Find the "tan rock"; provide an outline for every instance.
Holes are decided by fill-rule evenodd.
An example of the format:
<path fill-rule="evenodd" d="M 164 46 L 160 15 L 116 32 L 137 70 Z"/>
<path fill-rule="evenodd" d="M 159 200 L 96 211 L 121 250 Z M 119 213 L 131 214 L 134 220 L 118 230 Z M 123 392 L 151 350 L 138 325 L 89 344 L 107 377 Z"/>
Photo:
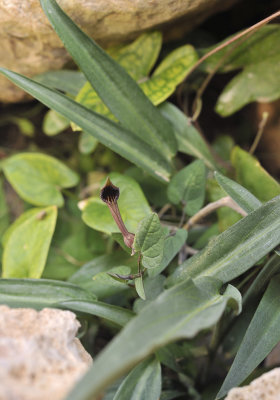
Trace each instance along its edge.
<path fill-rule="evenodd" d="M 188 31 L 210 15 L 229 7 L 238 0 L 110 0 L 60 0 L 59 2 L 63 9 L 92 37 L 104 45 L 119 42 L 126 41 L 135 37 L 144 31 L 155 28 L 165 28 L 172 32 L 172 25 L 176 30 L 179 22 Z M 51 27 L 40 6 L 39 0 L 0 0 L 0 65 L 28 76 L 33 76 L 47 71 L 60 69 L 70 58 L 64 49 L 60 40 Z M 0 75 L 0 102 L 13 102 L 23 100 L 26 96 L 5 78 Z"/>
<path fill-rule="evenodd" d="M 91 363 L 91 358 L 75 336 L 80 325 L 75 316 L 72 312 L 53 309 L 44 309 L 39 312 L 32 309 L 11 309 L 5 306 L 0 306 L 0 400 L 54 400 L 63 399 L 75 382 L 86 370 Z"/>
<path fill-rule="evenodd" d="M 250 385 L 239 388 L 235 388 L 230 390 L 225 400 L 280 400 L 280 368 L 275 368 L 269 372 L 264 374 L 250 383 Z"/>

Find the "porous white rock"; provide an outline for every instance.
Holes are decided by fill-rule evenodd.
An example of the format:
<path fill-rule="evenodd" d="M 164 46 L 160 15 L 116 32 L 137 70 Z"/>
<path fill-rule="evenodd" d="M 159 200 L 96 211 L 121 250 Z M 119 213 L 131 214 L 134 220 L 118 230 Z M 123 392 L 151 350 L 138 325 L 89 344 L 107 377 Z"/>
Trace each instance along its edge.
<path fill-rule="evenodd" d="M 280 368 L 276 368 L 266 373 L 251 382 L 250 385 L 239 388 L 234 388 L 229 391 L 228 395 L 225 400 L 280 400 Z"/>
<path fill-rule="evenodd" d="M 73 312 L 46 308 L 39 312 L 32 309 L 12 309 L 6 306 L 0 306 L 0 400 L 56 400 L 63 399 L 75 383 L 87 369 L 92 361 L 89 355 L 75 336 L 80 325 Z"/>

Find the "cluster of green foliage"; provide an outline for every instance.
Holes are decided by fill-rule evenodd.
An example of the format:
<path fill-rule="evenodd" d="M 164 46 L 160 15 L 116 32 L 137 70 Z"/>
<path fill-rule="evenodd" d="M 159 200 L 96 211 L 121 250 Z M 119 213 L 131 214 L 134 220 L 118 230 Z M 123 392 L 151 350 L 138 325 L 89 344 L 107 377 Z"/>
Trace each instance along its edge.
<path fill-rule="evenodd" d="M 79 135 L 79 151 L 85 155 L 95 154 L 99 142 L 126 160 L 124 173 L 109 171 L 110 180 L 120 189 L 119 209 L 128 231 L 135 234 L 134 247 L 135 255 L 127 248 L 106 204 L 98 197 L 108 173 L 92 171 L 89 199 L 81 194 L 87 189 L 83 176 L 52 156 L 37 152 L 22 152 L 1 161 L 1 169 L 6 179 L 25 203 L 27 210 L 10 225 L 2 177 L 0 190 L 2 250 L 2 277 L 0 281 L 0 303 L 15 307 L 55 307 L 71 310 L 88 323 L 87 337 L 98 337 L 98 331 L 106 328 L 114 337 L 95 359 L 91 368 L 68 396 L 67 400 L 87 400 L 96 398 L 105 391 L 104 399 L 170 400 L 177 398 L 203 399 L 222 398 L 229 389 L 242 383 L 260 364 L 280 339 L 280 301 L 279 280 L 280 260 L 277 250 L 280 240 L 280 185 L 265 171 L 254 157 L 225 137 L 212 146 L 232 169 L 227 170 L 215 157 L 189 119 L 174 105 L 166 101 L 199 59 L 198 52 L 189 44 L 172 51 L 152 72 L 161 48 L 161 36 L 159 32 L 143 34 L 131 44 L 104 51 L 78 28 L 53 0 L 41 0 L 43 10 L 82 72 L 69 70 L 47 73 L 32 80 L 1 67 L 0 72 L 51 109 L 45 116 L 43 128 L 47 135 L 56 135 L 70 125 Z M 220 68 L 220 72 L 242 69 L 225 88 L 216 105 L 217 112 L 225 116 L 258 99 L 272 100 L 279 97 L 279 74 L 270 72 L 279 56 L 279 26 L 272 25 L 261 29 L 232 52 Z M 216 201 L 228 195 L 242 210 L 243 216 L 226 207 L 218 209 L 217 218 L 200 225 L 183 224 L 181 216 L 191 218 L 201 210 L 205 203 Z M 204 62 L 201 72 L 211 72 L 224 54 L 223 50 Z M 226 378 L 215 375 L 215 362 L 227 367 L 228 357 L 235 357 Z M 174 167 L 180 164 L 179 152 L 195 159 L 179 170 Z M 138 271 L 139 254 L 144 273 L 134 280 L 129 278 Z M 197 254 L 186 258 L 189 246 Z M 169 209 L 173 210 L 168 219 L 164 211 Z M 265 80 L 264 71 L 269 71 L 269 79 Z"/>

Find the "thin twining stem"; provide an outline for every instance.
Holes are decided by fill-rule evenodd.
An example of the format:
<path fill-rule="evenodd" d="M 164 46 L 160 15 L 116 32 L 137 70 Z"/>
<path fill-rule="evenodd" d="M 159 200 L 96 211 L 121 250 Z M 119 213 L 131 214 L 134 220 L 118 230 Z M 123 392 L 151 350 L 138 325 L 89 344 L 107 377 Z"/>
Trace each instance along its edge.
<path fill-rule="evenodd" d="M 232 43 L 246 35 L 252 31 L 259 28 L 274 19 L 280 16 L 280 11 L 277 11 L 268 17 L 255 24 L 241 32 L 236 35 L 225 42 L 221 44 L 207 53 L 198 60 L 192 67 L 188 72 L 185 78 L 185 79 L 202 63 L 208 58 L 219 51 L 226 47 Z"/>
<path fill-rule="evenodd" d="M 222 207 L 228 207 L 232 209 L 238 213 L 243 216 L 247 216 L 247 212 L 242 209 L 229 195 L 209 204 L 203 208 L 201 210 L 188 220 L 188 222 L 182 228 L 188 230 L 200 220 L 202 219 L 216 210 Z"/>

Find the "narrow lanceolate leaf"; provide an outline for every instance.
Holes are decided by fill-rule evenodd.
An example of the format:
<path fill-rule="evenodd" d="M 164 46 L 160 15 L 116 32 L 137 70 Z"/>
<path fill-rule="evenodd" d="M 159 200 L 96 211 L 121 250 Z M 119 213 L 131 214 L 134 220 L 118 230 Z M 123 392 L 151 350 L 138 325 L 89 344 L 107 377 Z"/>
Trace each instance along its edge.
<path fill-rule="evenodd" d="M 40 278 L 44 269 L 51 241 L 54 232 L 57 216 L 57 208 L 54 206 L 44 208 L 40 208 L 32 209 L 26 212 L 12 225 L 6 233 L 4 238 L 3 267 L 3 277 L 8 278 Z"/>
<path fill-rule="evenodd" d="M 66 309 L 85 314 L 94 315 L 106 319 L 119 325 L 123 326 L 134 316 L 133 312 L 123 308 L 97 301 L 95 295 L 87 291 L 76 285 L 70 283 L 59 281 L 43 279 L 0 279 L 0 304 L 5 304 L 11 307 L 29 307 L 37 309 L 41 309 L 45 307 L 52 307 Z"/>
<path fill-rule="evenodd" d="M 135 367 L 124 380 L 117 391 L 113 399 L 114 400 L 122 400 L 126 399 L 135 400 L 157 400 L 160 398 L 161 390 L 161 369 L 160 362 L 153 358 L 144 361 Z"/>
<path fill-rule="evenodd" d="M 142 276 L 141 276 L 134 279 L 135 287 L 137 293 L 142 300 L 146 300 L 145 290 L 144 289 L 143 280 Z"/>
<path fill-rule="evenodd" d="M 85 131 L 92 135 L 103 144 L 138 166 L 146 170 L 158 178 L 164 181 L 168 181 L 171 170 L 170 163 L 158 151 L 153 149 L 146 143 L 130 131 L 107 119 L 87 109 L 66 96 L 19 74 L 10 71 L 0 67 L 1 72 L 14 83 L 50 108 L 54 109 L 77 124 Z"/>
<path fill-rule="evenodd" d="M 233 387 L 237 386 L 243 382 L 249 375 L 264 359 L 267 356 L 280 340 L 280 276 L 278 276 L 273 278 L 264 295 L 248 328 L 244 338 L 238 350 L 237 354 L 228 374 L 217 396 L 217 400 L 221 398 Z"/>
<path fill-rule="evenodd" d="M 203 160 L 206 166 L 212 170 L 217 168 L 215 161 L 207 145 L 203 139 L 200 134 L 192 124 L 191 122 L 182 111 L 171 103 L 166 102 L 158 107 L 162 114 L 167 119 L 172 123 L 175 133 L 178 144 L 178 149 L 179 151 L 190 155 L 199 159 Z"/>
<path fill-rule="evenodd" d="M 49 306 L 53 304 L 69 300 L 73 300 L 87 301 L 96 300 L 96 297 L 91 293 L 74 284 L 60 281 L 41 279 L 0 279 L 0 304 L 6 304 L 12 307 L 30 307 L 40 309 Z"/>
<path fill-rule="evenodd" d="M 177 149 L 176 140 L 171 125 L 166 121 L 143 93 L 136 83 L 125 71 L 120 65 L 116 62 L 79 28 L 62 10 L 54 0 L 40 0 L 43 10 L 67 49 L 81 69 L 90 83 L 104 102 L 125 128 L 130 129 L 133 127 L 134 134 L 139 137 L 153 148 L 169 159 L 174 155 Z"/>
<path fill-rule="evenodd" d="M 220 186 L 224 189 L 227 194 L 242 208 L 248 213 L 255 210 L 263 204 L 255 197 L 255 196 L 242 186 L 236 182 L 220 174 L 216 170 L 215 177 Z"/>
<path fill-rule="evenodd" d="M 265 255 L 280 243 L 280 196 L 278 196 L 260 207 L 216 237 L 211 240 L 204 250 L 200 252 L 185 262 L 175 270 L 174 274 L 169 279 L 169 284 L 175 284 L 186 278 L 190 277 L 194 279 L 200 276 L 212 276 L 224 282 L 228 282 L 242 274 L 250 268 Z"/>
<path fill-rule="evenodd" d="M 183 203 L 185 212 L 189 215 L 194 215 L 202 206 L 204 202 L 206 185 L 206 169 L 203 161 L 199 160 L 196 160 L 181 170 L 173 176 L 168 186 L 168 196 L 171 202 L 175 204 Z"/>
<path fill-rule="evenodd" d="M 169 342 L 184 338 L 192 338 L 201 330 L 211 327 L 221 316 L 229 300 L 240 302 L 240 294 L 235 288 L 231 293 L 227 289 L 223 295 L 219 294 L 220 282 L 210 278 L 201 278 L 195 283 L 190 279 L 164 292 L 155 300 L 150 302 L 149 307 L 144 307 L 140 313 L 128 323 L 125 327 L 97 357 L 93 365 L 68 396 L 66 400 L 90 400 L 97 399 L 101 391 L 116 379 L 124 374 L 145 358 Z"/>
<path fill-rule="evenodd" d="M 69 70 L 64 70 L 57 71 L 49 71 L 40 75 L 35 76 L 34 79 L 37 82 L 45 85 L 54 89 L 57 89 L 73 96 L 76 96 L 79 91 L 86 82 L 86 79 L 83 73 L 79 71 Z"/>
<path fill-rule="evenodd" d="M 53 157 L 40 153 L 19 153 L 5 160 L 3 166 L 4 174 L 17 193 L 26 201 L 34 205 L 43 206 L 52 205 L 63 206 L 64 202 L 60 189 L 75 186 L 79 180 L 79 176 L 62 163 Z"/>
<path fill-rule="evenodd" d="M 235 146 L 231 154 L 231 161 L 235 169 L 236 173 L 236 179 L 240 184 L 246 188 L 260 200 L 263 201 L 267 201 L 276 196 L 280 194 L 280 186 L 278 182 L 264 169 L 256 158 L 238 146 Z"/>
<path fill-rule="evenodd" d="M 165 230 L 161 226 L 158 216 L 154 212 L 141 221 L 138 226 L 135 236 L 133 247 L 136 252 L 140 251 L 142 256 L 141 260 L 144 267 L 147 268 L 155 268 L 159 266 L 161 262 L 163 255 L 164 239 L 166 235 Z"/>

